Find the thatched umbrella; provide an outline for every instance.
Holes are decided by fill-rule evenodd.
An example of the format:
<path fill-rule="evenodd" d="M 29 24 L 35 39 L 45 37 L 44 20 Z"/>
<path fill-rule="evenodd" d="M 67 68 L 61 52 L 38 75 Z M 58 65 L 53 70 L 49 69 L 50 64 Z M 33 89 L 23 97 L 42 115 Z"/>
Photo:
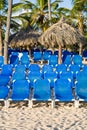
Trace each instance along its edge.
<path fill-rule="evenodd" d="M 29 48 L 35 47 L 36 46 L 38 41 L 38 38 L 40 35 L 41 34 L 33 30 L 29 27 L 30 28 L 20 30 L 20 32 L 16 33 L 14 37 L 12 38 L 11 39 L 9 46 L 9 47 L 14 48 L 21 48 L 22 46 L 22 48 L 27 46 Z"/>
<path fill-rule="evenodd" d="M 64 18 L 62 18 L 59 22 L 53 25 L 44 32 L 39 39 L 39 42 L 47 48 L 55 48 L 55 46 L 59 46 L 59 50 L 58 57 L 59 57 L 58 59 L 58 63 L 61 64 L 62 62 L 61 58 L 62 52 L 62 47 L 65 45 L 70 45 L 75 44 L 77 43 L 81 45 L 84 41 L 83 39 L 84 39 L 82 35 L 78 32 L 78 30 L 74 28 L 65 22 Z"/>

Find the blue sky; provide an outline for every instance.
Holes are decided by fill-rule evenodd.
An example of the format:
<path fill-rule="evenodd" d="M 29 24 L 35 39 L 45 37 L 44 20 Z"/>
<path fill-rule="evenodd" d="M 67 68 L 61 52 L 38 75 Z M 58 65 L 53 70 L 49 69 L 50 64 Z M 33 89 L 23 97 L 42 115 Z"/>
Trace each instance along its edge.
<path fill-rule="evenodd" d="M 61 7 L 65 7 L 71 9 L 72 8 L 71 1 L 72 0 L 63 0 L 65 1 L 61 3 L 60 6 Z M 21 0 L 13 0 L 13 3 L 16 3 L 20 1 Z M 34 3 L 37 1 L 35 0 L 29 0 Z M 52 0 L 52 1 L 53 1 L 54 0 Z"/>

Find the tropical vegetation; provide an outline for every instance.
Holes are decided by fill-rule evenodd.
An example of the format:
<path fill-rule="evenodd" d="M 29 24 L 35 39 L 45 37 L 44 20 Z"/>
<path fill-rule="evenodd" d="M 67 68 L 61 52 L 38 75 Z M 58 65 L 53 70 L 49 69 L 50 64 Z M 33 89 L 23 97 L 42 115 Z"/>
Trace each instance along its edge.
<path fill-rule="evenodd" d="M 72 4 L 72 9 L 63 8 L 59 7 L 59 3 L 63 1 L 64 0 L 55 0 L 52 2 L 48 0 L 36 0 L 36 3 L 31 2 L 28 0 L 20 0 L 20 3 L 13 4 L 12 7 L 12 15 L 10 25 L 10 34 L 17 33 L 17 31 L 18 31 L 23 28 L 27 28 L 29 26 L 35 30 L 37 30 L 41 32 L 43 32 L 53 24 L 59 21 L 59 20 L 63 15 L 66 18 L 67 22 L 76 28 L 80 29 L 79 30 L 85 37 L 87 39 L 87 5 L 87 1 L 85 0 L 71 0 Z M 7 0 L 1 0 L 0 3 L 0 38 L 0 55 L 2 55 L 2 48 L 4 36 L 6 28 L 6 22 L 7 16 L 8 4 Z M 51 15 L 51 19 L 49 19 L 48 1 L 49 2 L 50 2 L 51 9 L 50 11 Z M 83 46 L 86 48 L 87 45 Z"/>

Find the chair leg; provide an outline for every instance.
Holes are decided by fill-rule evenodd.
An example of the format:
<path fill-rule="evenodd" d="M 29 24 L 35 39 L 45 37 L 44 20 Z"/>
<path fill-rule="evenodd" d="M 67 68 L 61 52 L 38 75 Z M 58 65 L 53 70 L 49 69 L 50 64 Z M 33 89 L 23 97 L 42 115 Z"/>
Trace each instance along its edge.
<path fill-rule="evenodd" d="M 33 107 L 33 102 L 34 101 L 30 100 L 28 102 L 28 107 L 31 108 Z"/>
<path fill-rule="evenodd" d="M 8 108 L 10 106 L 10 102 L 8 100 L 4 100 L 4 104 L 5 108 Z"/>
<path fill-rule="evenodd" d="M 75 100 L 74 104 L 75 106 L 75 108 L 79 108 L 79 100 Z"/>
<path fill-rule="evenodd" d="M 52 108 L 56 107 L 55 106 L 55 100 L 52 100 Z"/>

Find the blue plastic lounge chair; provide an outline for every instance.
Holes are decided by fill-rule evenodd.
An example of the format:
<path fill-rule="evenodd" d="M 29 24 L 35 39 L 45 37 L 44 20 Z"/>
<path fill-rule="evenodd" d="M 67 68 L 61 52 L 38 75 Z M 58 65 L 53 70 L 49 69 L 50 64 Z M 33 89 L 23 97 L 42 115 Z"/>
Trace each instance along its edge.
<path fill-rule="evenodd" d="M 74 80 L 73 77 L 74 79 L 73 74 L 71 71 L 62 71 L 64 72 L 60 73 L 59 78 L 63 79 L 67 79 L 73 81 Z"/>
<path fill-rule="evenodd" d="M 73 64 L 77 65 L 82 66 L 82 56 L 78 55 L 74 55 L 73 54 L 72 59 Z"/>
<path fill-rule="evenodd" d="M 71 55 L 67 55 L 63 63 L 67 65 L 73 64 L 72 63 Z"/>
<path fill-rule="evenodd" d="M 12 54 L 9 58 L 10 64 L 12 64 L 14 66 L 18 64 L 19 64 L 19 59 L 18 55 Z"/>
<path fill-rule="evenodd" d="M 0 101 L 4 101 L 5 108 L 7 104 L 7 102 L 9 91 L 9 87 L 7 86 L 1 86 L 0 84 Z"/>
<path fill-rule="evenodd" d="M 10 77 L 9 76 L 0 74 L 0 86 L 4 86 L 8 85 L 8 84 L 10 81 Z"/>
<path fill-rule="evenodd" d="M 41 61 L 42 59 L 42 52 L 38 51 L 39 52 L 34 52 L 33 57 L 34 62 Z"/>
<path fill-rule="evenodd" d="M 55 101 L 69 102 L 73 101 L 74 98 L 72 92 L 72 85 L 70 81 L 65 79 L 60 79 L 56 80 L 54 89 L 55 97 Z"/>
<path fill-rule="evenodd" d="M 46 64 L 42 66 L 42 77 L 44 77 L 44 73 L 47 72 L 53 72 L 53 67 L 50 65 Z"/>
<path fill-rule="evenodd" d="M 79 65 L 75 65 L 73 64 L 69 66 L 69 72 L 70 70 L 73 74 L 74 78 L 76 78 L 76 74 L 80 72 L 80 66 Z"/>
<path fill-rule="evenodd" d="M 46 50 L 44 51 L 43 52 L 43 61 L 48 61 L 49 57 L 52 53 Z"/>
<path fill-rule="evenodd" d="M 58 56 L 56 55 L 50 55 L 48 60 L 48 64 L 53 66 L 54 68 L 58 63 Z"/>
<path fill-rule="evenodd" d="M 29 56 L 25 54 L 25 55 L 22 56 L 20 60 L 20 64 L 28 66 L 30 64 L 30 60 Z"/>
<path fill-rule="evenodd" d="M 23 101 L 27 100 L 28 102 L 29 98 L 30 90 L 29 81 L 27 80 L 15 80 L 12 85 L 12 91 L 10 96 L 8 100 L 9 101 Z"/>
<path fill-rule="evenodd" d="M 12 81 L 15 80 L 22 80 L 26 79 L 26 73 L 24 72 L 17 72 L 15 71 L 12 75 Z"/>
<path fill-rule="evenodd" d="M 39 71 L 40 73 L 40 66 L 37 64 L 30 64 L 28 67 L 29 71 L 35 71 L 33 72 Z"/>
<path fill-rule="evenodd" d="M 0 56 L 0 69 L 1 67 L 4 63 L 4 59 L 3 56 Z"/>
<path fill-rule="evenodd" d="M 60 73 L 68 71 L 67 70 L 67 65 L 63 64 L 57 64 L 55 68 L 56 68 L 56 72 L 60 74 Z"/>
<path fill-rule="evenodd" d="M 28 74 L 28 78 L 30 81 L 30 86 L 33 86 L 34 81 L 38 79 L 41 79 L 42 74 L 38 71 L 34 72 L 36 71 L 30 71 Z"/>
<path fill-rule="evenodd" d="M 21 65 L 16 65 L 14 69 L 14 71 L 19 73 L 22 72 L 26 72 L 26 65 L 23 65 L 19 64 Z"/>
<path fill-rule="evenodd" d="M 44 79 L 48 79 L 50 82 L 51 89 L 53 86 L 54 88 L 54 84 L 58 77 L 58 74 L 55 72 L 50 72 L 52 71 L 48 72 L 45 72 L 44 75 Z"/>
<path fill-rule="evenodd" d="M 48 80 L 46 79 L 39 79 L 35 81 L 34 84 L 33 89 L 34 87 L 33 99 L 32 97 L 31 101 L 50 101 L 51 99 L 50 88 L 50 84 Z M 32 107 L 32 106 L 31 105 L 31 107 Z"/>
<path fill-rule="evenodd" d="M 13 71 L 13 66 L 10 64 L 8 64 L 4 65 L 6 64 L 2 65 L 1 70 L 1 74 L 4 75 L 11 76 Z"/>
<path fill-rule="evenodd" d="M 79 101 L 82 101 L 87 102 L 87 77 L 84 76 L 84 78 L 81 78 L 79 77 L 76 84 L 75 91 L 76 95 L 74 96 L 76 96 L 75 101 L 77 102 L 78 100 L 78 105 L 75 107 L 79 107 Z M 86 74 L 86 76 L 87 76 L 87 75 Z"/>

